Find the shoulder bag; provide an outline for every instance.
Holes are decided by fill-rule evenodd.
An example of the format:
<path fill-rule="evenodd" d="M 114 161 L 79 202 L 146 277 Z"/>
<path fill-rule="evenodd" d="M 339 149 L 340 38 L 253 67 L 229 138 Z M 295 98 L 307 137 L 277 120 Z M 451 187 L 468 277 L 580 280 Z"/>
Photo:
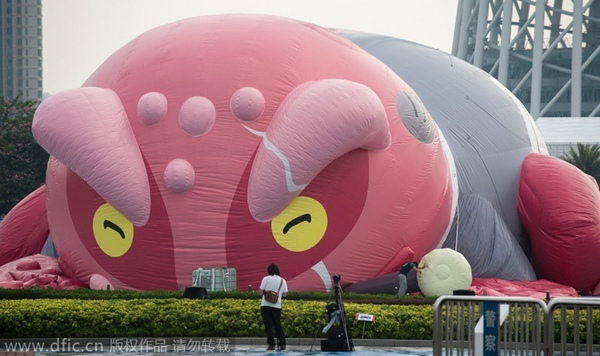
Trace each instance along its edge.
<path fill-rule="evenodd" d="M 278 290 L 276 291 L 266 290 L 264 293 L 265 300 L 270 303 L 276 304 L 279 298 L 279 292 L 282 286 L 283 280 L 284 279 L 280 277 L 281 279 Z"/>

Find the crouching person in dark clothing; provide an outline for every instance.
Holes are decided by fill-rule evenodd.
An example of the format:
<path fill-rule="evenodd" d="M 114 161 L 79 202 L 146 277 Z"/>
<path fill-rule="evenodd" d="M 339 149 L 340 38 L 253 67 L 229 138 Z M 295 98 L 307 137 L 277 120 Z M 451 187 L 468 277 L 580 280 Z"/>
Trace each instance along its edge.
<path fill-rule="evenodd" d="M 414 269 L 418 272 L 423 271 L 425 267 L 418 267 L 419 263 L 415 261 L 411 261 L 413 262 L 408 262 L 402 265 L 398 275 L 399 286 L 398 289 L 398 296 L 403 296 L 407 294 L 407 287 L 408 289 L 407 278 L 408 274 Z"/>

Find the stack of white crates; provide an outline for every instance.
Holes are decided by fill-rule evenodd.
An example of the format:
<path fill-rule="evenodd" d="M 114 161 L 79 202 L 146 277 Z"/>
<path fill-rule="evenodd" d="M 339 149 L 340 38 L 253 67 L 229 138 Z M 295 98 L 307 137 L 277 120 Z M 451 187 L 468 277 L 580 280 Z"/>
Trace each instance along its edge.
<path fill-rule="evenodd" d="M 218 268 L 199 268 L 193 271 L 192 276 L 192 284 L 196 287 L 202 287 L 209 291 L 231 291 L 236 290 L 236 268 L 231 268 L 220 267 Z"/>

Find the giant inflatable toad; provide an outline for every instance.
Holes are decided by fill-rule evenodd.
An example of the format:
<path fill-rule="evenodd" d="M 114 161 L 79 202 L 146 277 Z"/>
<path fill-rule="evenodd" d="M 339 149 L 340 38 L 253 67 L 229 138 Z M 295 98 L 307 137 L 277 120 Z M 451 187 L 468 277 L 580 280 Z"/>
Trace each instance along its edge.
<path fill-rule="evenodd" d="M 385 37 L 332 31 L 301 21 L 263 15 L 222 15 L 186 19 L 154 29 L 131 41 L 108 58 L 81 87 L 57 93 L 42 102 L 35 114 L 32 134 L 51 155 L 45 187 L 37 199 L 45 199 L 48 224 L 63 274 L 87 286 L 96 277 L 120 289 L 176 289 L 190 284 L 193 269 L 219 267 L 236 268 L 238 287 L 258 286 L 270 262 L 278 265 L 291 290 L 330 290 L 332 275 L 341 274 L 344 286 L 395 273 L 407 259 L 418 259 L 435 248 L 449 245 L 464 254 L 473 267 L 474 276 L 522 280 L 537 279 L 536 272 L 557 277 L 552 263 L 537 271 L 532 254 L 554 248 L 550 237 L 538 237 L 536 223 L 527 231 L 517 211 L 519 177 L 539 174 L 523 162 L 544 159 L 544 167 L 562 165 L 548 156 L 533 121 L 518 101 L 486 74 L 446 54 L 451 66 L 433 65 L 425 47 Z M 582 290 L 591 290 L 600 279 L 596 271 L 594 277 L 575 280 L 554 279 Z M 560 175 L 536 180 L 550 184 L 583 185 Z M 598 232 L 584 241 L 594 254 L 600 252 Z M 599 200 L 597 187 L 582 209 L 593 210 Z M 540 207 L 526 198 L 521 205 L 526 215 Z M 591 181 L 577 170 L 585 189 L 593 192 Z M 600 259 L 583 256 L 587 263 L 598 266 Z M 0 241 L 12 239 L 0 232 Z"/>

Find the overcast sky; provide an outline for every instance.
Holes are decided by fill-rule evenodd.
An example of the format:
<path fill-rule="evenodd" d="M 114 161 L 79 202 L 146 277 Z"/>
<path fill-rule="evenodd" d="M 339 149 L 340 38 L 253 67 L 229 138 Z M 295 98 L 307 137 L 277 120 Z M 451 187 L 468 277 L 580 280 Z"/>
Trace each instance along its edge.
<path fill-rule="evenodd" d="M 451 51 L 458 0 L 214 0 L 210 1 L 200 0 L 43 0 L 43 57 L 44 91 L 52 94 L 62 90 L 79 87 L 108 56 L 137 36 L 155 27 L 189 17 L 214 14 L 235 13 L 260 13 L 284 16 L 310 22 L 322 26 L 388 35 L 416 42 L 451 53 Z"/>

